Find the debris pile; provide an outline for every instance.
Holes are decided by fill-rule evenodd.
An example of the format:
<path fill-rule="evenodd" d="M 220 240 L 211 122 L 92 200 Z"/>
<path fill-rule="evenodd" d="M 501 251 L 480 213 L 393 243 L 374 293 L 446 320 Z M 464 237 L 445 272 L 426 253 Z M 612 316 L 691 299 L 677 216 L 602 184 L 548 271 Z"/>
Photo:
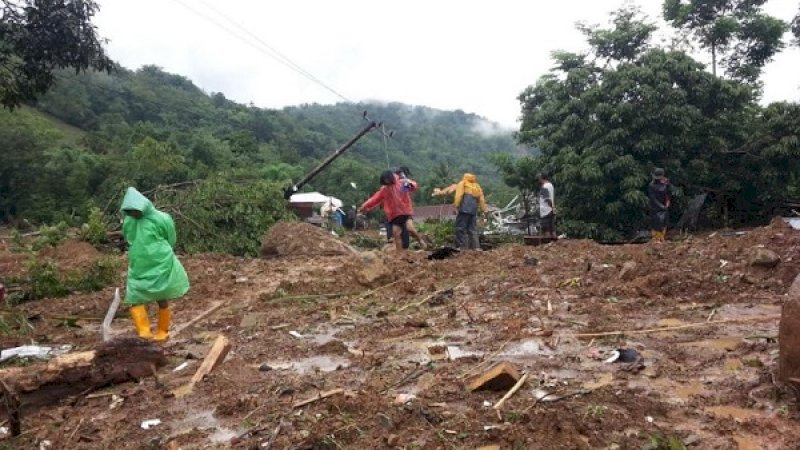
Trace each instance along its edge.
<path fill-rule="evenodd" d="M 311 224 L 300 222 L 279 222 L 272 226 L 262 239 L 261 255 L 266 258 L 275 257 L 308 257 L 313 258 L 321 256 L 350 255 L 358 254 L 357 251 L 334 236 L 322 229 Z"/>

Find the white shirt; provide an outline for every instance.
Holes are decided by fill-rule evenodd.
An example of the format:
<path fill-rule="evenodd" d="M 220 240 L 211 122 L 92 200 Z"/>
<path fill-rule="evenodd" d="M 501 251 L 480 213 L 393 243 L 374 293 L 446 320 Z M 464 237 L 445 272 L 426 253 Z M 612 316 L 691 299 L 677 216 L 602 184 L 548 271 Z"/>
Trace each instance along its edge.
<path fill-rule="evenodd" d="M 554 188 L 551 182 L 547 181 L 542 186 L 539 192 L 539 213 L 540 217 L 545 217 L 553 212 L 553 208 L 549 205 L 552 204 L 554 207 Z"/>

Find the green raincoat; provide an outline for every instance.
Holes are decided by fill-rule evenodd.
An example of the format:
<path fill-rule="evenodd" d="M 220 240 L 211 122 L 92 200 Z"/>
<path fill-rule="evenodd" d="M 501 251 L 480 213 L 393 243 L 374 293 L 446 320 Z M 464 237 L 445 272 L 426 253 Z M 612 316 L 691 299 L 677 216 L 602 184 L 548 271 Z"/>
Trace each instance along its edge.
<path fill-rule="evenodd" d="M 169 214 L 157 210 L 151 201 L 133 187 L 129 187 L 123 200 L 121 210 L 139 210 L 144 215 L 138 219 L 125 214 L 122 231 L 124 237 L 129 244 L 127 283 L 127 288 L 124 304 L 129 305 L 145 304 L 161 300 L 169 300 L 181 297 L 189 291 L 189 282 L 186 272 L 174 253 L 173 248 L 176 242 L 176 232 L 174 223 Z"/>

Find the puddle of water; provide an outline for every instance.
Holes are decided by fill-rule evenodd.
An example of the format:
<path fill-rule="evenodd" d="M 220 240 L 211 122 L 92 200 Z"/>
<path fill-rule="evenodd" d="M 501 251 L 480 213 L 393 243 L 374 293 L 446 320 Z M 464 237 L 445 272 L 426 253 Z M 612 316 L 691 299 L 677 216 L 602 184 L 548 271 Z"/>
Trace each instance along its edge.
<path fill-rule="evenodd" d="M 726 338 L 680 343 L 679 345 L 705 348 L 730 351 L 734 350 L 742 341 L 742 337 L 726 337 Z"/>
<path fill-rule="evenodd" d="M 508 346 L 502 355 L 506 357 L 518 357 L 543 356 L 552 355 L 551 351 L 543 347 L 538 340 L 528 339 Z"/>
<path fill-rule="evenodd" d="M 737 444 L 739 450 L 763 450 L 763 447 L 758 444 L 752 437 L 742 435 L 738 435 L 733 437 L 734 440 Z"/>
<path fill-rule="evenodd" d="M 213 411 L 209 410 L 205 410 L 186 417 L 183 421 L 181 421 L 177 428 L 190 430 L 195 429 L 205 431 L 209 431 L 213 430 L 213 433 L 209 435 L 208 439 L 215 444 L 228 443 L 234 437 L 238 435 L 237 432 L 221 425 L 217 418 L 213 416 Z"/>
<path fill-rule="evenodd" d="M 760 415 L 758 411 L 746 409 L 734 406 L 717 406 L 705 408 L 707 411 L 720 418 L 732 418 L 738 422 L 743 422 Z"/>
<path fill-rule="evenodd" d="M 686 400 L 695 395 L 701 395 L 704 391 L 702 384 L 698 382 L 692 382 L 694 383 L 685 384 L 680 387 L 675 391 L 679 399 Z"/>
<path fill-rule="evenodd" d="M 275 370 L 291 370 L 300 374 L 305 374 L 312 373 L 318 370 L 324 372 L 331 372 L 341 368 L 346 368 L 350 366 L 350 361 L 346 358 L 330 355 L 320 355 L 309 357 L 296 359 L 292 361 L 277 361 L 267 362 L 268 365 Z"/>
<path fill-rule="evenodd" d="M 594 390 L 607 386 L 611 384 L 613 380 L 613 373 L 605 373 L 600 375 L 599 379 L 595 382 L 589 382 L 584 384 L 583 386 L 585 389 Z"/>

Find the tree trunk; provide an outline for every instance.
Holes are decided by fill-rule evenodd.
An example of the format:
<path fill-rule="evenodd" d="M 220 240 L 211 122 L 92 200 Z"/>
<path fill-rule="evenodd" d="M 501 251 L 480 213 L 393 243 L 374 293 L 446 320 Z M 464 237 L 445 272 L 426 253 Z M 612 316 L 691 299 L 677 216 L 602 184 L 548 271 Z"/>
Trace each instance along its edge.
<path fill-rule="evenodd" d="M 55 404 L 67 397 L 92 391 L 107 386 L 141 379 L 152 375 L 152 366 L 161 367 L 167 362 L 162 348 L 156 344 L 135 338 L 126 338 L 103 343 L 94 350 L 67 354 L 57 357 L 46 363 L 22 367 L 14 367 L 0 370 L 0 380 L 8 386 L 19 398 L 23 408 L 37 407 Z"/>
<path fill-rule="evenodd" d="M 712 59 L 712 74 L 716 77 L 717 73 L 716 50 L 716 45 L 712 43 L 711 47 Z"/>

